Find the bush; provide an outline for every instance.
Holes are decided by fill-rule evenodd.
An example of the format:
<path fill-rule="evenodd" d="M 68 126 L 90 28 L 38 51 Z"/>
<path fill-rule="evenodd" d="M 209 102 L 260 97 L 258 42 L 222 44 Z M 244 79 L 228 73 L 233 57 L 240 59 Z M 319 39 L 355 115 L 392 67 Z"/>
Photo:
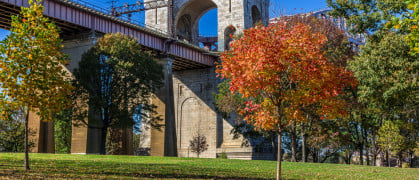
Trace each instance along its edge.
<path fill-rule="evenodd" d="M 221 152 L 223 153 L 218 154 L 218 158 L 223 159 L 228 159 L 228 157 L 226 153 L 225 152 Z"/>
<path fill-rule="evenodd" d="M 402 168 L 411 168 L 409 163 L 405 162 L 403 163 L 402 164 Z"/>
<path fill-rule="evenodd" d="M 4 120 L 0 119 L 0 151 L 11 152 L 23 152 L 24 150 L 24 130 L 25 132 L 23 117 L 23 113 L 19 112 L 16 112 L 16 113 L 10 116 L 9 119 Z M 34 144 L 31 140 L 28 145 L 30 150 L 34 145 Z M 30 131 L 29 130 L 29 135 L 33 135 L 34 134 Z"/>
<path fill-rule="evenodd" d="M 199 155 L 203 152 L 207 150 L 209 145 L 207 143 L 206 138 L 205 136 L 198 133 L 198 135 L 192 138 L 194 139 L 190 140 L 190 148 L 192 151 L 193 152 L 197 153 L 197 157 L 199 158 Z"/>

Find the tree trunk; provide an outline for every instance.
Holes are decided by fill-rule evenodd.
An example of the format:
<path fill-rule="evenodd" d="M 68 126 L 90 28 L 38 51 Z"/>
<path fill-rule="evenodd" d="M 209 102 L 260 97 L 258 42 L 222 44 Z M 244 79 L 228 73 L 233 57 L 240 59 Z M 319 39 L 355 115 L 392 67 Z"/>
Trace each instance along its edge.
<path fill-rule="evenodd" d="M 291 154 L 292 152 L 291 158 L 291 162 L 296 162 L 297 160 L 296 161 L 297 147 L 297 141 L 296 128 L 294 124 L 291 134 Z"/>
<path fill-rule="evenodd" d="M 415 155 L 414 151 L 411 151 L 409 152 L 410 160 L 409 164 L 411 168 L 412 168 L 414 164 L 413 163 L 414 159 L 415 161 Z"/>
<path fill-rule="evenodd" d="M 277 171 L 276 180 L 280 180 L 281 178 L 281 162 L 282 156 L 281 152 L 282 136 L 282 132 L 283 131 L 279 130 L 278 137 L 278 153 L 277 158 L 278 156 L 277 161 Z"/>
<path fill-rule="evenodd" d="M 372 156 L 373 160 L 372 158 L 373 163 L 372 161 L 373 166 L 377 166 L 377 156 L 379 153 L 378 146 L 376 142 L 376 134 L 374 130 L 372 132 L 372 136 L 371 140 L 372 144 L 372 152 L 373 158 Z"/>
<path fill-rule="evenodd" d="M 30 170 L 29 161 L 29 148 L 28 143 L 29 129 L 28 125 L 29 117 L 30 108 L 29 105 L 26 113 L 25 122 L 25 130 L 24 145 L 24 149 L 25 153 L 24 162 L 25 170 Z"/>
<path fill-rule="evenodd" d="M 402 168 L 403 161 L 403 157 L 402 153 L 398 153 L 398 167 L 401 168 Z"/>
<path fill-rule="evenodd" d="M 307 152 L 306 143 L 306 139 L 307 135 L 304 133 L 303 132 L 302 139 L 302 160 L 303 162 L 307 162 Z"/>
<path fill-rule="evenodd" d="M 102 130 L 101 135 L 100 150 L 100 154 L 102 155 L 106 155 L 106 144 L 107 132 L 107 128 L 108 130 L 107 126 L 105 126 L 100 130 Z"/>
<path fill-rule="evenodd" d="M 366 157 L 366 163 L 368 167 L 370 164 L 369 151 L 370 147 L 369 149 L 368 137 L 368 133 L 365 127 L 363 130 L 363 135 L 365 147 Z"/>
<path fill-rule="evenodd" d="M 372 162 L 374 167 L 375 166 L 376 166 L 377 155 L 375 154 L 374 153 L 372 159 L 373 157 L 372 161 L 374 162 Z"/>
<path fill-rule="evenodd" d="M 352 156 L 350 151 L 346 151 L 348 152 L 345 152 L 345 157 L 346 155 L 345 160 L 346 164 L 349 164 L 347 165 L 351 164 L 351 160 Z"/>
<path fill-rule="evenodd" d="M 363 154 L 364 156 L 363 149 L 364 151 L 363 147 L 363 144 L 362 142 L 359 146 L 360 160 L 360 165 L 363 165 Z"/>
<path fill-rule="evenodd" d="M 391 167 L 391 164 L 389 156 L 389 151 L 387 148 L 386 155 L 387 163 L 388 167 Z"/>
<path fill-rule="evenodd" d="M 275 152 L 277 152 L 277 148 L 278 148 L 276 143 L 275 142 L 275 135 L 271 135 L 272 152 L 272 159 L 273 161 L 277 160 L 278 156 L 279 155 Z"/>
<path fill-rule="evenodd" d="M 318 149 L 316 150 L 317 154 L 316 157 L 317 155 L 317 163 L 318 163 L 322 162 L 320 160 L 321 156 L 320 153 L 320 149 Z"/>
<path fill-rule="evenodd" d="M 317 155 L 316 148 L 312 147 L 314 148 L 311 148 L 312 162 L 315 163 L 317 162 Z"/>

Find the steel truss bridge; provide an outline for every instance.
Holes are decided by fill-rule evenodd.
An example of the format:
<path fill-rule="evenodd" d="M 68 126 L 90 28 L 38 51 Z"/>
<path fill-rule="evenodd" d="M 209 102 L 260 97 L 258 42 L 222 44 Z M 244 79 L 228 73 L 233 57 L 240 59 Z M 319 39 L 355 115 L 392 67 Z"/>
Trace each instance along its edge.
<path fill-rule="evenodd" d="M 44 14 L 57 24 L 61 31 L 61 37 L 65 40 L 73 39 L 83 34 L 88 34 L 93 32 L 102 34 L 118 32 L 135 37 L 144 48 L 151 51 L 157 56 L 169 56 L 174 59 L 172 69 L 176 71 L 179 70 L 204 68 L 214 66 L 218 58 L 218 54 L 188 43 L 174 39 L 169 35 L 166 32 L 148 27 L 142 23 L 138 22 L 131 22 L 126 19 L 115 17 L 107 10 L 80 0 L 43 0 L 43 5 L 45 9 Z M 0 28 L 6 29 L 10 29 L 11 21 L 11 16 L 18 15 L 20 11 L 20 7 L 29 7 L 27 0 L 0 0 Z"/>

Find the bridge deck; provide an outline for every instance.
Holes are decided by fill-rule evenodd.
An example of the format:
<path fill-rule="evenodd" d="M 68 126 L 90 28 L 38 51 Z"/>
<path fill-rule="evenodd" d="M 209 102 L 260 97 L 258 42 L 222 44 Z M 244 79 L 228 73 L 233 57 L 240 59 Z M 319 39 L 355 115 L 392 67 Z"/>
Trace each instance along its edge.
<path fill-rule="evenodd" d="M 68 0 L 44 0 L 43 3 L 45 10 L 44 14 L 49 17 L 61 28 L 62 32 L 61 34 L 64 39 L 73 37 L 81 34 L 93 31 L 101 33 L 113 33 L 120 32 L 137 38 L 139 42 L 145 48 L 152 51 L 157 54 L 163 54 L 166 52 L 175 59 L 173 66 L 173 70 L 178 70 L 202 68 L 213 66 L 218 56 L 214 53 L 190 44 L 180 41 L 174 41 L 167 35 L 163 33 L 131 23 L 122 20 L 99 11 L 89 8 Z M 21 6 L 28 7 L 27 0 L 0 0 L 0 28 L 9 29 L 11 21 L 11 16 L 19 13 Z"/>

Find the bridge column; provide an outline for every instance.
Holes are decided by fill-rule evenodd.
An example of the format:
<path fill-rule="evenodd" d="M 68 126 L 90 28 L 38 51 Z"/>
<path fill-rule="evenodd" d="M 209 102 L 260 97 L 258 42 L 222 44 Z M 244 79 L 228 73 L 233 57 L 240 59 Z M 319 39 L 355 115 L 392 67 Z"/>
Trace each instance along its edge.
<path fill-rule="evenodd" d="M 90 153 L 95 154 L 99 153 L 98 150 L 94 148 L 100 142 L 93 141 L 93 139 L 98 137 L 98 130 L 90 129 L 85 125 L 77 121 L 73 121 L 72 131 L 71 154 L 86 154 Z M 71 60 L 69 63 L 70 65 L 66 67 L 72 72 L 77 68 L 78 68 L 78 64 L 81 60 L 82 54 L 84 53 L 92 47 L 94 46 L 95 40 L 94 38 L 89 38 L 89 34 L 80 34 L 80 35 L 71 40 L 67 40 L 63 42 L 64 47 L 62 51 L 66 54 L 68 54 Z M 77 102 L 80 103 L 87 103 L 87 102 Z M 85 107 L 88 108 L 88 106 Z"/>
<path fill-rule="evenodd" d="M 55 153 L 54 132 L 54 122 L 44 122 L 40 121 L 40 117 L 34 112 L 32 110 L 29 114 L 28 126 L 30 130 L 29 138 L 29 142 L 33 142 L 33 146 L 30 150 L 31 152 L 38 153 Z"/>
<path fill-rule="evenodd" d="M 152 103 L 157 106 L 156 112 L 158 117 L 159 115 L 164 121 L 160 123 L 165 126 L 159 130 L 155 128 L 151 128 L 151 148 L 150 152 L 152 156 L 177 156 L 177 141 L 176 136 L 174 107 L 173 84 L 173 80 L 172 69 L 173 59 L 166 57 L 158 59 L 163 66 L 164 76 L 163 87 L 159 90 L 155 94 L 152 99 Z"/>
<path fill-rule="evenodd" d="M 54 122 L 42 122 L 39 117 L 34 112 L 30 112 L 29 119 L 30 138 L 30 142 L 34 142 L 34 146 L 31 150 L 31 152 L 40 153 L 55 153 L 54 130 Z M 66 68 L 69 72 L 73 72 L 75 68 L 78 68 L 78 63 L 80 62 L 82 54 L 92 47 L 96 39 L 90 38 L 88 34 L 83 34 L 71 40 L 67 40 L 63 42 L 64 47 L 62 50 L 63 53 L 68 54 L 71 60 Z M 72 146 L 71 153 L 86 153 L 87 146 L 88 144 L 87 140 L 88 128 L 84 126 L 73 126 L 72 131 Z"/>

